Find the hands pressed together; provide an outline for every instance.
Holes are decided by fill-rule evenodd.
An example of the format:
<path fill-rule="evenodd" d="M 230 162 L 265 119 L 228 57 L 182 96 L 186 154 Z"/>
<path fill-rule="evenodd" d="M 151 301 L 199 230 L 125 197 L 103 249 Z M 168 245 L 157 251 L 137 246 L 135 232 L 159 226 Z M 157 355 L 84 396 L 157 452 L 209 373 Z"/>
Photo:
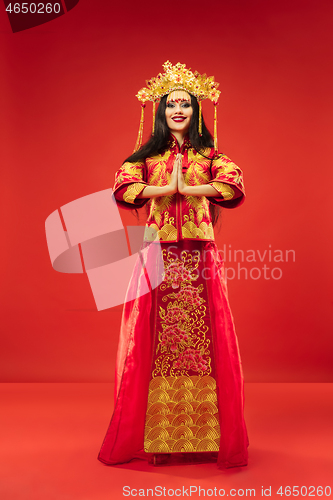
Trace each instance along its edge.
<path fill-rule="evenodd" d="M 185 189 L 186 192 L 186 187 L 190 187 L 185 185 L 184 177 L 182 171 L 182 156 L 181 154 L 177 154 L 173 167 L 173 171 L 172 171 L 169 185 L 171 192 L 170 194 L 174 194 L 174 193 L 178 192 L 181 194 L 186 194 Z"/>
<path fill-rule="evenodd" d="M 151 198 L 165 196 L 170 196 L 178 192 L 179 193 L 186 196 L 199 196 L 216 197 L 221 197 L 220 193 L 215 188 L 209 184 L 206 184 L 194 186 L 190 186 L 185 183 L 184 177 L 182 171 L 182 156 L 179 152 L 176 157 L 171 175 L 169 184 L 166 186 L 146 186 L 138 196 L 138 198 Z"/>

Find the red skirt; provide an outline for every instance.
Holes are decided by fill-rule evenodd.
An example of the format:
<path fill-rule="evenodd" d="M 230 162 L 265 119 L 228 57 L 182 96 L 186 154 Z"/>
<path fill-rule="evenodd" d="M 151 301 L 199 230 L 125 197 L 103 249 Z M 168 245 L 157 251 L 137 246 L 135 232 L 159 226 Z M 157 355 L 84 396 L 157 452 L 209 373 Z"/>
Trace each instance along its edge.
<path fill-rule="evenodd" d="M 184 240 L 174 244 L 161 243 L 165 271 L 163 281 L 159 286 L 147 293 L 146 273 L 139 261 L 133 275 L 128 292 L 134 299 L 124 305 L 117 359 L 114 412 L 98 457 L 104 463 L 110 465 L 127 462 L 136 457 L 160 457 L 159 463 L 166 463 L 165 457 L 171 457 L 170 463 L 189 461 L 210 461 L 212 456 L 216 456 L 219 467 L 247 466 L 247 452 L 248 440 L 243 414 L 243 378 L 237 340 L 226 291 L 223 265 L 214 242 Z"/>

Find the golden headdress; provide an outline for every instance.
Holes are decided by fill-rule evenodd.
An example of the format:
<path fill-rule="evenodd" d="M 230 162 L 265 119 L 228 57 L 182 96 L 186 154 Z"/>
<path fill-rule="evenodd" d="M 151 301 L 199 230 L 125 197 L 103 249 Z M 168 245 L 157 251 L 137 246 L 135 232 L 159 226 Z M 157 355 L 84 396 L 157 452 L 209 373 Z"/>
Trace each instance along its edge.
<path fill-rule="evenodd" d="M 202 135 L 202 124 L 201 101 L 208 98 L 214 103 L 215 112 L 214 115 L 214 146 L 217 150 L 217 114 L 216 109 L 217 103 L 220 93 L 217 89 L 219 85 L 212 76 L 208 78 L 206 74 L 200 75 L 197 71 L 193 72 L 189 69 L 187 69 L 185 64 L 177 63 L 174 67 L 170 61 L 166 61 L 163 65 L 165 73 L 160 73 L 146 82 L 147 86 L 142 88 L 136 96 L 141 103 L 142 108 L 139 131 L 135 151 L 140 148 L 142 143 L 144 116 L 144 110 L 146 101 L 153 101 L 153 132 L 154 134 L 155 111 L 155 104 L 164 96 L 175 90 L 183 90 L 195 96 L 199 103 L 199 134 Z"/>

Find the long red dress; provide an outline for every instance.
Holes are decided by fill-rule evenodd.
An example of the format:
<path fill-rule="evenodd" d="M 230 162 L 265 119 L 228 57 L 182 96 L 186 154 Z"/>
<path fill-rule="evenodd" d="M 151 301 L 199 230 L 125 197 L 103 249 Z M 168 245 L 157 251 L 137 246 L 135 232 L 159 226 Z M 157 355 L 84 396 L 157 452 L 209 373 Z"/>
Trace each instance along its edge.
<path fill-rule="evenodd" d="M 146 287 L 147 274 L 138 261 L 129 288 L 129 293 L 136 298 L 124 305 L 117 359 L 115 398 L 115 409 L 98 457 L 100 461 L 110 465 L 126 462 L 135 457 L 166 455 L 182 462 L 185 456 L 217 456 L 217 464 L 222 467 L 246 466 L 248 440 L 243 414 L 243 378 L 237 340 L 226 291 L 223 265 L 215 244 L 207 197 L 183 197 L 178 193 L 172 196 L 152 199 L 145 238 L 149 241 L 150 229 L 157 231 L 161 243 L 164 267 L 164 280 L 158 287 L 143 295 L 139 292 Z M 231 208 L 240 204 L 244 196 L 242 174 L 239 168 L 223 154 L 216 158 L 212 149 L 207 148 L 203 156 L 194 151 L 187 137 L 181 149 L 172 136 L 168 150 L 160 155 L 134 164 L 125 163 L 116 175 L 115 196 L 121 206 L 141 206 L 147 201 L 136 197 L 148 184 L 163 185 L 168 183 L 175 156 L 180 151 L 183 155 L 183 168 L 185 183 L 194 185 L 210 183 L 223 195 L 209 201 Z M 146 243 L 146 259 L 154 259 L 154 244 Z"/>

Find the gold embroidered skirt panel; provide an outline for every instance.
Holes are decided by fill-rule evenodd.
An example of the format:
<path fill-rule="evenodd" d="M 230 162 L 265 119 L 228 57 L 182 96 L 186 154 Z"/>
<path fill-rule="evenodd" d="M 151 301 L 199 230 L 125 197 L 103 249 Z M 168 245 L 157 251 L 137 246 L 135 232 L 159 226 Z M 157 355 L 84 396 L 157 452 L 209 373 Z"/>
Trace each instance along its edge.
<path fill-rule="evenodd" d="M 164 281 L 159 286 L 155 295 L 155 317 L 153 353 L 145 427 L 144 450 L 149 453 L 214 452 L 219 451 L 220 433 L 215 372 L 214 350 L 205 275 L 205 256 L 201 249 L 201 243 L 188 241 L 177 245 L 163 245 L 163 256 L 165 271 Z"/>

